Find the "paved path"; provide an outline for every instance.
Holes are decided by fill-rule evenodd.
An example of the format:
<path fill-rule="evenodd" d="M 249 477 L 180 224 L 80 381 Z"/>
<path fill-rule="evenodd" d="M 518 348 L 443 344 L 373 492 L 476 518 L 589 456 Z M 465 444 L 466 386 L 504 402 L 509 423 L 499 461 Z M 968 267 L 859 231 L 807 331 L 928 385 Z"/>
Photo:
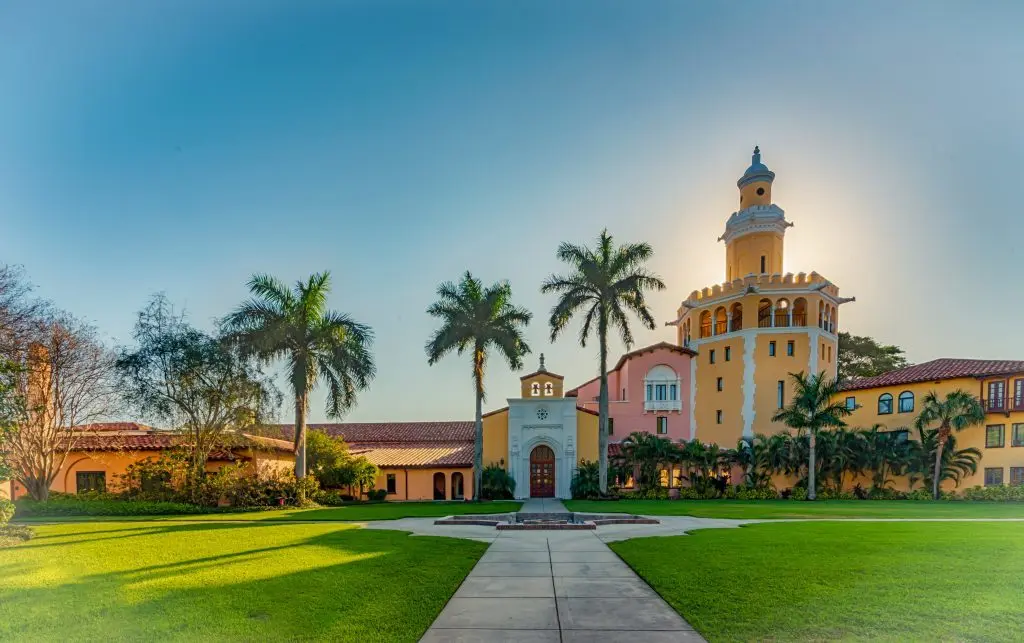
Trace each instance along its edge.
<path fill-rule="evenodd" d="M 559 499 L 553 498 L 532 498 L 524 501 L 523 506 L 519 509 L 519 513 L 569 513 L 564 505 Z"/>
<path fill-rule="evenodd" d="M 536 643 L 585 641 L 604 642 L 642 641 L 656 643 L 672 641 L 695 642 L 704 640 L 640 578 L 612 552 L 595 531 L 504 531 L 499 534 L 422 639 L 424 643 L 456 642 L 525 642 Z"/>

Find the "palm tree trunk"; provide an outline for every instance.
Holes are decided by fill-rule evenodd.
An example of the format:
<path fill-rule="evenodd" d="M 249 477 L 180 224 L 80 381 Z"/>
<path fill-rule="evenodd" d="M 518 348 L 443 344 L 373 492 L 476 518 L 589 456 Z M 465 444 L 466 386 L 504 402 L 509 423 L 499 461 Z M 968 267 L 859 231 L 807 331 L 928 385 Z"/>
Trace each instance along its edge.
<path fill-rule="evenodd" d="M 297 395 L 295 402 L 295 439 L 294 443 L 295 455 L 295 472 L 296 478 L 304 478 L 306 474 L 306 420 L 308 404 L 305 395 Z"/>
<path fill-rule="evenodd" d="M 483 394 L 479 386 L 477 387 L 475 404 L 476 408 L 475 417 L 474 448 L 473 487 L 472 497 L 474 501 L 480 500 L 480 491 L 482 484 L 482 471 L 483 467 L 482 460 L 483 452 L 482 407 Z"/>
<path fill-rule="evenodd" d="M 946 429 L 940 428 L 937 435 L 936 457 L 935 462 L 933 476 L 933 499 L 938 500 L 940 496 L 940 481 L 942 465 L 942 457 L 944 448 L 947 438 Z"/>
<path fill-rule="evenodd" d="M 808 483 L 808 500 L 816 500 L 816 432 L 811 430 L 809 438 L 809 460 Z"/>
<path fill-rule="evenodd" d="M 607 324 L 606 315 L 602 314 L 599 323 L 600 380 L 599 407 L 599 433 L 598 438 L 599 488 L 601 495 L 606 495 L 608 491 L 608 430 L 609 400 L 607 366 Z"/>

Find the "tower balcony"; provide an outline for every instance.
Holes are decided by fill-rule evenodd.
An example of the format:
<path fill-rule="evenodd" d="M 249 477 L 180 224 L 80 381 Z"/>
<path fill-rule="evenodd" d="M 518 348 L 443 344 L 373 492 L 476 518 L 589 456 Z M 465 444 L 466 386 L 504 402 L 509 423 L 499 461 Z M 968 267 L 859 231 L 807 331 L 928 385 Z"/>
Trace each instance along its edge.
<path fill-rule="evenodd" d="M 678 400 L 645 400 L 644 405 L 644 411 L 647 412 L 670 411 L 682 411 L 682 401 L 677 399 Z"/>

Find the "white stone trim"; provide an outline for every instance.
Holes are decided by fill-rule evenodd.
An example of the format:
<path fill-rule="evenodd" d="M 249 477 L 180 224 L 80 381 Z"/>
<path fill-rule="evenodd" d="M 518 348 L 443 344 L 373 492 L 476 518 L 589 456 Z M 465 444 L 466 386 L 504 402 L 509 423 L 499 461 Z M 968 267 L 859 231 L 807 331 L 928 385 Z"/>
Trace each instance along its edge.
<path fill-rule="evenodd" d="M 743 422 L 743 437 L 752 439 L 754 435 L 753 427 L 756 413 L 755 408 L 755 397 L 756 381 L 755 374 L 756 362 L 755 358 L 756 344 L 756 336 L 744 337 L 744 351 L 743 355 L 744 365 L 743 404 L 741 415 Z"/>
<path fill-rule="evenodd" d="M 690 363 L 690 394 L 689 407 L 690 429 L 690 441 L 696 437 L 697 430 L 696 415 L 695 417 L 697 378 L 696 375 L 698 358 L 695 356 L 691 356 Z"/>
<path fill-rule="evenodd" d="M 755 205 L 733 213 L 727 221 L 726 230 L 718 240 L 729 243 L 738 238 L 757 232 L 772 232 L 782 238 L 787 227 L 792 227 L 792 223 L 785 220 L 784 210 L 774 204 L 768 205 Z"/>
<path fill-rule="evenodd" d="M 509 398 L 508 431 L 508 471 L 516 481 L 515 499 L 528 499 L 530 495 L 530 453 L 537 446 L 542 444 L 551 448 L 555 455 L 555 498 L 566 499 L 571 497 L 571 481 L 577 470 L 577 398 L 541 398 Z M 548 415 L 541 420 L 535 412 L 541 407 L 548 409 Z"/>
<path fill-rule="evenodd" d="M 810 375 L 814 375 L 818 373 L 819 353 L 819 344 L 823 333 L 820 328 L 815 327 L 814 330 L 818 332 L 809 333 L 810 350 L 809 351 L 808 372 Z"/>
<path fill-rule="evenodd" d="M 696 350 L 700 345 L 715 342 L 725 341 L 731 338 L 741 338 L 745 341 L 747 338 L 756 336 L 760 334 L 789 334 L 793 333 L 822 334 L 830 338 L 836 338 L 837 335 L 830 333 L 819 328 L 816 326 L 764 327 L 744 328 L 742 330 L 720 335 L 691 340 L 690 347 Z"/>

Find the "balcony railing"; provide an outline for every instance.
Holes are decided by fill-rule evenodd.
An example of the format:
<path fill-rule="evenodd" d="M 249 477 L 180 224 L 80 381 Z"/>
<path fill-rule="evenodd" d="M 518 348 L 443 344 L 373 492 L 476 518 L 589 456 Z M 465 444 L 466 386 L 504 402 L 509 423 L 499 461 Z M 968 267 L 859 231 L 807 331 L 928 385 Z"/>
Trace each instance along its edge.
<path fill-rule="evenodd" d="M 682 411 L 682 404 L 681 400 L 646 400 L 644 404 L 644 411 Z"/>
<path fill-rule="evenodd" d="M 1007 413 L 1011 411 L 1024 411 L 1024 397 L 1015 397 L 1011 395 L 1003 397 L 988 398 L 980 400 L 986 413 Z"/>
<path fill-rule="evenodd" d="M 714 330 L 715 335 L 723 334 L 727 332 L 727 321 L 719 321 L 715 323 Z"/>

